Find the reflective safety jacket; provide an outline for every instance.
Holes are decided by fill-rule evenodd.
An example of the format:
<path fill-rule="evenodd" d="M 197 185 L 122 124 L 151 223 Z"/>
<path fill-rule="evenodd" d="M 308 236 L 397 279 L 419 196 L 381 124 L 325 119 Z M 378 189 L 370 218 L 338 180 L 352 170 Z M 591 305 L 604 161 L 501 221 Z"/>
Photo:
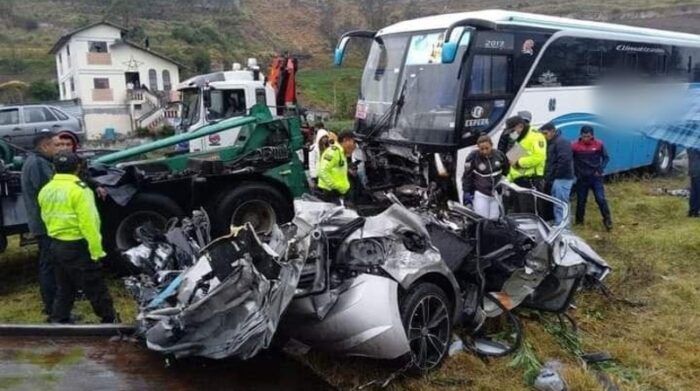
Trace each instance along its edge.
<path fill-rule="evenodd" d="M 517 142 L 525 151 L 525 155 L 518 159 L 517 166 L 511 165 L 508 178 L 511 182 L 521 178 L 543 177 L 545 173 L 545 169 L 547 154 L 547 143 L 544 135 L 532 128 L 523 131 Z"/>
<path fill-rule="evenodd" d="M 46 227 L 48 236 L 57 240 L 67 241 L 86 240 L 92 260 L 97 261 L 106 255 L 103 249 L 100 228 L 100 217 L 95 204 L 95 199 L 92 190 L 75 175 L 67 174 L 55 174 L 52 180 L 43 187 L 38 198 L 42 219 Z"/>
<path fill-rule="evenodd" d="M 327 191 L 335 191 L 342 195 L 348 192 L 350 185 L 348 174 L 348 162 L 342 147 L 339 143 L 334 143 L 323 152 L 318 170 L 318 188 Z"/>

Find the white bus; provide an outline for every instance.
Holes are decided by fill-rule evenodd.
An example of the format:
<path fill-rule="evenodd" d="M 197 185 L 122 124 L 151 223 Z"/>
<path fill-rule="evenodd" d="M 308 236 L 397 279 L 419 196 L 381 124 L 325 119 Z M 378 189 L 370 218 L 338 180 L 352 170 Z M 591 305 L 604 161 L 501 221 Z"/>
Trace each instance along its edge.
<path fill-rule="evenodd" d="M 336 49 L 335 63 L 341 65 L 349 40 L 360 38 L 372 40 L 362 79 L 356 113 L 355 132 L 397 145 L 409 144 L 424 152 L 458 156 L 447 163 L 459 179 L 466 153 L 480 135 L 489 134 L 497 141 L 506 118 L 523 110 L 532 112 L 534 127 L 552 121 L 569 140 L 575 140 L 582 125 L 593 125 L 597 136 L 607 145 L 611 159 L 605 173 L 618 172 L 644 166 L 653 166 L 662 173 L 671 169 L 675 146 L 663 138 L 650 138 L 640 127 L 672 108 L 681 92 L 700 87 L 700 36 L 688 34 L 499 10 L 482 11 L 439 15 L 401 22 L 376 31 L 352 31 L 343 35 Z M 680 126 L 700 129 L 700 123 Z"/>

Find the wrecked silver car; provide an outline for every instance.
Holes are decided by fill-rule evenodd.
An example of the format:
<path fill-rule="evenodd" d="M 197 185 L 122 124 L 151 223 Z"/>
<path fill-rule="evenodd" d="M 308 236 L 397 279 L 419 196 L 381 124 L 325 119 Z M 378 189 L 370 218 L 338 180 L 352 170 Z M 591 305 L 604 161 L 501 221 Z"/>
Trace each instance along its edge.
<path fill-rule="evenodd" d="M 535 214 L 508 214 L 498 220 L 486 220 L 460 204 L 448 202 L 444 208 L 429 207 L 427 202 L 408 208 L 389 192 L 390 206 L 378 214 L 363 216 L 356 210 L 308 198 L 295 201 L 295 220 L 276 229 L 270 235 L 257 235 L 250 225 L 233 229 L 231 234 L 202 246 L 191 233 L 188 240 L 201 249 L 189 253 L 193 264 L 183 271 L 163 270 L 126 279 L 133 292 L 141 292 L 134 287 L 156 286 L 150 295 L 138 294 L 140 331 L 151 349 L 179 357 L 191 355 L 218 358 L 231 356 L 245 359 L 268 347 L 276 332 L 318 349 L 344 354 L 386 359 L 410 357 L 415 368 L 427 371 L 439 365 L 446 355 L 455 324 L 476 336 L 486 320 L 520 306 L 561 313 L 566 311 L 585 278 L 602 281 L 611 269 L 589 246 L 562 226 L 552 227 Z M 162 251 L 175 245 L 164 236 L 143 246 L 154 248 L 150 256 L 170 257 L 175 251 Z M 522 193 L 554 203 L 560 202 L 538 192 L 502 182 L 504 191 Z M 504 348 L 483 341 L 474 347 L 482 354 L 498 354 Z M 130 251 L 124 255 L 134 265 L 144 265 L 143 252 Z M 173 265 L 167 261 L 159 261 L 159 265 Z"/>

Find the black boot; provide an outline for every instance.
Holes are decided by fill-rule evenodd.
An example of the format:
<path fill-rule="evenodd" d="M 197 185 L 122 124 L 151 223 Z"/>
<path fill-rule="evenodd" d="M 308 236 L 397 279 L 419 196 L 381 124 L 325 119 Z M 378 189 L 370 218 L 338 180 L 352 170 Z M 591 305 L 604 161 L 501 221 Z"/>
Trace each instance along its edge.
<path fill-rule="evenodd" d="M 613 227 L 613 224 L 611 219 L 609 218 L 605 218 L 604 221 L 604 225 L 606 229 L 608 232 L 612 231 Z"/>

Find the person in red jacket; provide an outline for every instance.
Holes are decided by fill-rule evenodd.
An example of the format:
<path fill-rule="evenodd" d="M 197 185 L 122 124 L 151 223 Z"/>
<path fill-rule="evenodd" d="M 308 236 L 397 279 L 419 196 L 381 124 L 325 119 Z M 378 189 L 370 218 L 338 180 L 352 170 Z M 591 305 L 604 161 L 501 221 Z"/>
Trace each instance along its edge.
<path fill-rule="evenodd" d="M 594 137 L 594 129 L 590 126 L 586 125 L 581 128 L 579 140 L 573 143 L 572 147 L 574 160 L 574 167 L 576 179 L 576 192 L 577 196 L 576 215 L 575 224 L 583 224 L 584 220 L 586 203 L 589 191 L 592 190 L 602 216 L 604 225 L 608 231 L 612 230 L 612 220 L 610 210 L 605 196 L 603 178 L 605 168 L 609 161 L 609 156 L 602 142 Z"/>

